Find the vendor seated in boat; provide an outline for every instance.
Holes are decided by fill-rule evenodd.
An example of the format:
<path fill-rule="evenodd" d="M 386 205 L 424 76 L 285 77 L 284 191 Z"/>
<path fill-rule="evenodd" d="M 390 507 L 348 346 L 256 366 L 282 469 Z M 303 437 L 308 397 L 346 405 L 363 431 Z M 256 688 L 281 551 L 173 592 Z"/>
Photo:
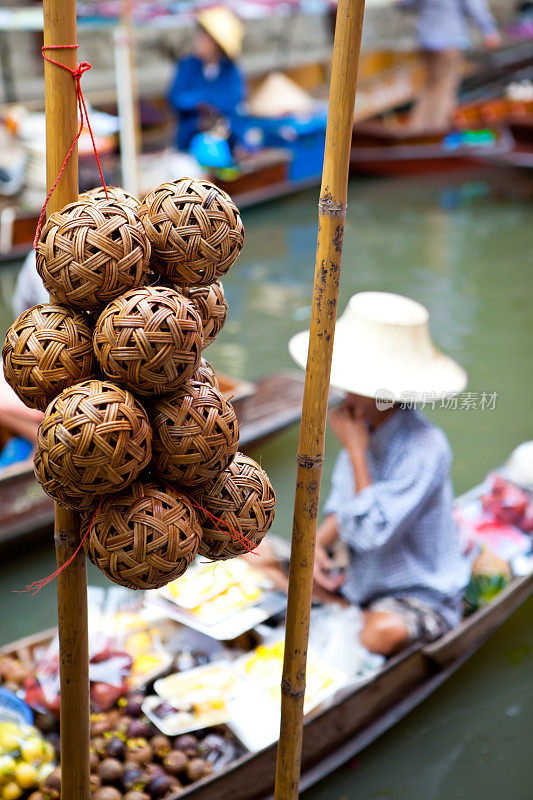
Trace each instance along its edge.
<path fill-rule="evenodd" d="M 452 514 L 451 450 L 444 432 L 428 421 L 413 407 L 416 400 L 431 404 L 453 396 L 464 389 L 468 377 L 455 361 L 436 350 L 430 339 L 427 308 L 409 298 L 387 293 L 365 292 L 353 296 L 336 327 L 331 378 L 332 386 L 347 392 L 344 403 L 330 413 L 329 422 L 342 447 L 334 469 L 331 492 L 324 508 L 324 519 L 317 532 L 314 579 L 317 599 L 343 599 L 365 610 L 361 641 L 370 651 L 390 655 L 414 640 L 431 641 L 458 624 L 461 618 L 462 595 L 469 578 L 469 565 L 462 552 Z M 267 571 L 281 582 L 280 543 L 273 536 L 259 548 Z M 289 347 L 293 360 L 305 368 L 309 335 L 305 331 L 292 338 Z M 335 574 L 331 551 L 339 541 L 349 549 L 345 574 Z"/>
<path fill-rule="evenodd" d="M 169 103 L 178 116 L 178 128 L 176 142 L 178 149 L 187 151 L 197 134 L 214 129 L 221 118 L 231 130 L 231 118 L 245 98 L 245 83 L 243 75 L 235 60 L 240 56 L 243 34 L 243 25 L 231 10 L 222 6 L 202 10 L 197 17 L 198 26 L 194 43 L 194 53 L 179 62 L 174 80 L 168 94 Z"/>

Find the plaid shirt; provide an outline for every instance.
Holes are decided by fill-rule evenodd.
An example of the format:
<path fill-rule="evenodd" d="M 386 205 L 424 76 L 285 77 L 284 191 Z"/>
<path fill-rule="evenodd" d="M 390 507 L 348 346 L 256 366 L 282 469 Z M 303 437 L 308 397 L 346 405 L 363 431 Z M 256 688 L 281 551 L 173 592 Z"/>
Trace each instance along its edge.
<path fill-rule="evenodd" d="M 324 514 L 336 514 L 340 539 L 350 546 L 351 558 L 346 581 L 341 590 L 349 601 L 363 606 L 380 597 L 410 595 L 418 598 L 440 612 L 452 626 L 457 624 L 461 615 L 461 596 L 469 578 L 469 565 L 462 553 L 452 514 L 452 489 L 449 473 L 451 462 L 451 449 L 443 432 L 412 409 L 399 409 L 371 434 L 367 454 L 367 462 L 372 484 L 356 494 L 353 472 L 347 451 L 342 449 L 336 463 L 332 479 L 332 489 L 324 509 Z"/>

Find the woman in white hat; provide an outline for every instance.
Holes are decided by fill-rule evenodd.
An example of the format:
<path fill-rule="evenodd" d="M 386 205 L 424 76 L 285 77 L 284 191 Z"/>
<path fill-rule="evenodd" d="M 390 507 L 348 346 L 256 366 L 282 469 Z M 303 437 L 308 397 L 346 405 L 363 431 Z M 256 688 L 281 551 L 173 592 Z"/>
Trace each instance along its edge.
<path fill-rule="evenodd" d="M 169 103 L 178 116 L 178 128 L 176 142 L 178 149 L 187 151 L 195 135 L 211 129 L 219 118 L 224 118 L 231 128 L 231 118 L 239 105 L 245 98 L 245 81 L 237 62 L 241 52 L 244 26 L 231 10 L 223 6 L 217 6 L 200 11 L 197 16 L 198 25 L 194 41 L 194 53 L 179 62 L 176 73 L 168 94 Z"/>
<path fill-rule="evenodd" d="M 452 515 L 451 450 L 444 433 L 426 420 L 413 406 L 414 400 L 430 402 L 455 395 L 466 387 L 467 374 L 455 361 L 439 352 L 430 341 L 428 309 L 409 298 L 382 292 L 366 292 L 354 295 L 336 325 L 331 377 L 332 385 L 347 392 L 343 406 L 330 412 L 329 423 L 343 447 L 334 470 L 331 492 L 324 509 L 325 517 L 317 532 L 315 586 L 319 592 L 333 593 L 365 609 L 365 621 L 360 640 L 370 651 L 389 655 L 415 639 L 431 640 L 457 624 L 461 617 L 461 597 L 469 577 L 469 566 L 462 553 Z M 309 332 L 303 332 L 293 337 L 288 346 L 293 359 L 302 367 L 306 366 Z M 339 539 L 350 550 L 345 575 L 334 575 L 330 551 Z M 265 553 L 267 566 L 273 567 L 276 541 Z"/>

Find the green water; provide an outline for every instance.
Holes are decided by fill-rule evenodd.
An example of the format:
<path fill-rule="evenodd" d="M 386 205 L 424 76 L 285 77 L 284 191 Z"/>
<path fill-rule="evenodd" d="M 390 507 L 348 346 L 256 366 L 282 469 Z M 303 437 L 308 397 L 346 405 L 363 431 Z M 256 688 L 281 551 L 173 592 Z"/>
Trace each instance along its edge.
<path fill-rule="evenodd" d="M 414 297 L 429 306 L 434 340 L 468 369 L 472 393 L 498 393 L 495 410 L 464 409 L 429 412 L 447 432 L 455 453 L 453 477 L 457 494 L 466 490 L 504 459 L 516 444 L 531 437 L 531 347 L 533 340 L 533 249 L 531 244 L 533 187 L 514 175 L 504 180 L 480 176 L 412 182 L 352 181 L 344 245 L 340 310 L 353 292 L 369 289 L 396 291 Z M 310 800 L 331 798 L 435 800 L 522 799 L 533 797 L 529 751 L 531 738 L 533 625 L 530 602 L 456 676 L 397 727 L 362 754 L 350 768 L 341 770 L 305 795 Z M 231 313 L 223 334 L 205 355 L 221 370 L 247 379 L 292 366 L 285 347 L 289 336 L 308 325 L 316 235 L 316 190 L 245 213 L 246 243 L 243 255 L 224 283 Z M 11 591 L 53 570 L 53 548 L 49 538 L 5 562 L 0 579 L 0 643 L 54 624 L 55 587 L 47 587 L 34 599 Z M 293 429 L 252 453 L 267 469 L 279 496 L 274 532 L 288 537 L 291 523 L 297 429 Z M 0 321 L 4 329 L 10 319 L 9 304 L 15 269 L 1 268 L 0 273 Z M 328 436 L 324 480 L 326 486 L 338 447 Z M 90 567 L 90 582 L 104 584 L 104 579 Z"/>

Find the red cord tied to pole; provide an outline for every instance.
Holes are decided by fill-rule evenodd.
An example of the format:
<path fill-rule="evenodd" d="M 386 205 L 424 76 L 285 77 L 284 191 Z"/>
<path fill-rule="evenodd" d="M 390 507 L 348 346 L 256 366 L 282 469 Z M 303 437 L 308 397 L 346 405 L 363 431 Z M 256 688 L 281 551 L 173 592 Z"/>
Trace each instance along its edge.
<path fill-rule="evenodd" d="M 71 564 L 80 551 L 86 538 L 89 534 L 93 525 L 95 519 L 103 503 L 103 498 L 102 498 L 93 514 L 85 532 L 82 537 L 78 546 L 75 551 L 66 561 L 47 577 L 37 580 L 29 584 L 23 590 L 12 590 L 16 593 L 30 593 L 33 597 L 43 588 L 54 580 L 66 568 Z"/>
<path fill-rule="evenodd" d="M 42 55 L 45 60 L 69 72 L 75 80 L 78 105 L 80 117 L 80 126 L 65 157 L 57 177 L 49 191 L 44 202 L 37 226 L 33 244 L 35 250 L 37 247 L 48 202 L 62 176 L 66 166 L 81 135 L 86 122 L 89 131 L 94 152 L 102 185 L 107 199 L 109 199 L 96 145 L 81 87 L 81 79 L 84 73 L 91 69 L 92 65 L 86 61 L 80 62 L 76 68 L 72 68 L 46 55 L 45 50 L 78 49 L 79 45 L 75 44 L 67 44 L 65 45 L 50 45 L 42 47 Z"/>

